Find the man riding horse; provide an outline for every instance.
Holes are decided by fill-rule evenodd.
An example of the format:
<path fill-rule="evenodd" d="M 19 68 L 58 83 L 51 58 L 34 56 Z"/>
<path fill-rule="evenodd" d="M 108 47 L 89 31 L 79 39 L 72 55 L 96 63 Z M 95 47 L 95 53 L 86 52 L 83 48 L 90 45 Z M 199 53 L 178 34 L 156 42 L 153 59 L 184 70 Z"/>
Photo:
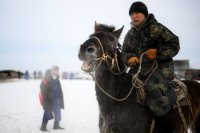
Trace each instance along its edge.
<path fill-rule="evenodd" d="M 179 44 L 179 40 L 177 36 L 172 33 L 169 29 L 160 23 L 158 23 L 153 14 L 148 14 L 148 10 L 145 4 L 141 2 L 134 2 L 131 6 L 129 10 L 129 15 L 131 19 L 131 28 L 126 35 L 124 40 L 122 52 L 123 52 L 124 56 L 125 63 L 133 68 L 132 70 L 138 70 L 139 63 L 142 63 L 141 71 L 138 77 L 142 80 L 147 80 L 148 75 L 148 71 L 152 69 L 151 67 L 154 66 L 156 60 L 157 65 L 157 69 L 153 73 L 146 83 L 145 88 L 147 104 L 149 108 L 155 116 L 155 121 L 158 133 L 174 133 L 176 128 L 175 123 L 175 112 L 173 109 L 173 105 L 176 100 L 170 100 L 166 92 L 171 92 L 171 94 L 175 94 L 173 88 L 169 88 L 169 83 L 173 80 L 174 74 L 174 70 L 173 57 L 178 53 L 180 48 Z M 139 59 L 143 54 L 146 55 L 142 58 L 142 62 L 139 61 Z M 134 73 L 133 71 L 129 72 Z"/>

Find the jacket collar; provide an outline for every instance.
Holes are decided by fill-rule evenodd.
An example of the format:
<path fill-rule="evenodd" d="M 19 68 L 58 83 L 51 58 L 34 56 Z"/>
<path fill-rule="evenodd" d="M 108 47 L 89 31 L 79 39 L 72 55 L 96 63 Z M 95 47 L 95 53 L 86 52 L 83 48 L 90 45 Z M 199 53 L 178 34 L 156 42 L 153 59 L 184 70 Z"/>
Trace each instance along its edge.
<path fill-rule="evenodd" d="M 157 24 L 157 21 L 153 14 L 149 14 L 145 22 L 144 23 L 139 29 L 134 25 L 133 24 L 131 21 L 130 25 L 131 23 L 131 28 L 133 28 L 137 30 L 138 31 L 143 29 L 149 25 L 156 22 Z"/>

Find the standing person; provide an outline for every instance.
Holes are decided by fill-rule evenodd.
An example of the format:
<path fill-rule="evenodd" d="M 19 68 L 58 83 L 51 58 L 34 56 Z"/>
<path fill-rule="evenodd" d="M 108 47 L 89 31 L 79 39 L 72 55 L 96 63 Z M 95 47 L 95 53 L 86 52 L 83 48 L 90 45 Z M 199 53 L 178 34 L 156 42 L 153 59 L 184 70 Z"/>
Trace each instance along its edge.
<path fill-rule="evenodd" d="M 29 80 L 30 78 L 30 76 L 28 70 L 26 70 L 24 75 L 24 79 Z"/>
<path fill-rule="evenodd" d="M 128 66 L 132 66 L 133 71 L 138 69 L 140 56 L 144 54 L 142 60 L 142 64 L 141 71 L 138 77 L 143 80 L 147 80 L 147 82 L 144 87 L 147 95 L 146 98 L 147 104 L 153 115 L 154 113 L 157 130 L 160 133 L 174 133 L 176 126 L 174 119 L 175 119 L 175 113 L 172 106 L 175 100 L 174 101 L 170 101 L 168 97 L 166 92 L 171 89 L 173 95 L 176 100 L 174 90 L 169 87 L 169 83 L 173 78 L 174 74 L 174 70 L 173 57 L 178 53 L 180 48 L 179 44 L 179 40 L 177 36 L 171 32 L 168 28 L 163 25 L 156 20 L 153 14 L 148 14 L 148 10 L 145 4 L 139 1 L 132 4 L 129 10 L 129 14 L 131 21 L 131 29 L 127 33 L 124 40 L 122 52 L 123 52 L 125 62 Z M 146 79 L 149 75 L 144 74 L 150 70 L 153 65 L 155 60 L 157 61 L 157 68 L 148 80 Z"/>
<path fill-rule="evenodd" d="M 61 119 L 61 108 L 64 109 L 64 101 L 63 97 L 62 88 L 59 79 L 59 67 L 57 66 L 52 66 L 51 70 L 47 70 L 45 74 L 45 76 L 40 86 L 42 93 L 44 97 L 44 102 L 43 106 L 44 112 L 42 123 L 40 130 L 43 131 L 47 131 L 47 128 L 46 128 L 48 121 L 52 119 L 54 113 L 54 120 L 55 118 L 53 129 L 64 129 L 59 124 L 59 123 Z"/>
<path fill-rule="evenodd" d="M 37 72 L 35 70 L 33 73 L 33 78 L 36 79 L 37 79 Z"/>

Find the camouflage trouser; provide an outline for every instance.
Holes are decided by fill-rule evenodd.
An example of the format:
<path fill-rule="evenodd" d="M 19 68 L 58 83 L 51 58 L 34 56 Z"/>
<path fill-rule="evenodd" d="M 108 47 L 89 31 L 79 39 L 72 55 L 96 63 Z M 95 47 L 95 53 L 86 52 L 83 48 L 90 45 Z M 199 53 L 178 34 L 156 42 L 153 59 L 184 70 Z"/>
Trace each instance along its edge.
<path fill-rule="evenodd" d="M 150 109 L 156 117 L 157 116 L 161 116 L 167 113 L 170 109 L 170 104 L 168 99 L 165 95 L 165 91 L 167 90 L 169 82 L 172 80 L 173 76 L 173 71 L 169 70 L 171 69 L 163 68 L 165 69 L 157 69 L 154 73 L 150 78 L 145 86 L 145 90 L 147 94 L 147 103 Z"/>

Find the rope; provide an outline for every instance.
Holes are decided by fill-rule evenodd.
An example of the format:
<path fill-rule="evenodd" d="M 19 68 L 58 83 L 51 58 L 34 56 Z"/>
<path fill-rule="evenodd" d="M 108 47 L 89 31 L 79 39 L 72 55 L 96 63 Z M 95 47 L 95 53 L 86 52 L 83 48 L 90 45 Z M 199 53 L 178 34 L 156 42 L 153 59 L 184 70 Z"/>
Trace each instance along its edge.
<path fill-rule="evenodd" d="M 147 82 L 153 73 L 154 73 L 158 66 L 157 60 L 154 60 L 153 64 L 151 68 L 152 69 L 150 69 L 144 74 L 147 75 L 151 70 L 151 72 L 147 78 L 142 86 L 135 86 L 136 88 L 140 88 L 145 86 Z M 142 66 L 142 60 L 143 56 L 147 53 L 145 51 L 140 57 L 140 62 L 139 60 L 140 65 L 139 63 L 139 68 L 137 72 L 134 76 L 134 78 L 138 78 L 139 73 L 141 72 Z"/>
<path fill-rule="evenodd" d="M 132 75 L 132 86 L 128 94 L 123 98 L 118 98 L 114 97 L 105 91 L 100 85 L 97 81 L 93 73 L 89 73 L 91 74 L 95 82 L 101 91 L 106 95 L 112 99 L 118 101 L 123 101 L 127 99 L 130 95 L 132 93 L 134 86 L 137 90 L 136 89 L 137 96 L 137 100 L 139 103 L 140 99 L 144 99 L 146 95 L 145 92 L 144 87 L 147 82 L 151 76 L 155 71 L 156 70 L 158 65 L 156 60 L 154 60 L 154 62 L 150 70 L 148 70 L 145 74 L 145 75 L 149 73 L 151 70 L 151 72 L 148 77 L 145 81 L 144 84 L 138 77 L 139 73 L 141 72 L 142 66 L 142 60 L 143 56 L 147 53 L 144 52 L 140 57 L 140 61 L 139 68 L 136 74 Z M 97 61 L 100 60 L 99 64 L 97 66 L 94 70 L 95 71 L 99 68 L 103 60 L 104 61 L 105 61 L 109 68 L 112 74 L 116 75 L 120 75 L 127 71 L 127 68 L 126 68 L 122 71 L 121 72 L 118 62 L 116 53 L 114 59 L 112 58 L 108 55 L 106 55 L 101 42 L 96 36 L 94 36 L 90 38 L 92 38 L 96 39 L 100 45 L 100 46 L 102 50 L 102 55 L 101 57 L 96 59 Z M 115 72 L 112 70 L 116 61 L 117 68 L 119 71 L 120 72 Z M 112 60 L 112 67 L 108 62 L 108 58 Z M 153 70 L 154 65 L 155 67 Z M 156 66 L 155 65 L 156 63 Z"/>
<path fill-rule="evenodd" d="M 136 94 L 137 98 L 137 102 L 139 103 L 140 101 L 145 99 L 146 95 L 144 88 L 141 86 L 144 86 L 144 84 L 140 79 L 135 77 L 135 79 L 133 76 L 132 81 L 132 86 L 136 88 L 136 90 L 137 96 Z"/>
<path fill-rule="evenodd" d="M 144 84 L 138 77 L 139 74 L 141 70 L 142 60 L 143 57 L 145 53 L 143 53 L 140 58 L 140 63 L 139 68 L 137 72 L 137 73 L 132 76 L 132 86 L 128 94 L 123 98 L 118 98 L 114 97 L 104 90 L 97 81 L 93 73 L 91 73 L 92 77 L 93 77 L 95 82 L 100 90 L 106 95 L 112 99 L 116 101 L 120 101 L 120 102 L 125 100 L 129 97 L 132 92 L 134 87 L 138 90 L 136 91 L 137 95 L 137 99 L 138 103 L 141 99 L 145 99 L 146 94 L 145 93 L 144 87 L 147 81 L 151 76 L 153 73 L 157 68 L 157 65 L 150 74 Z M 157 61 L 156 62 L 157 64 Z M 154 64 L 153 65 L 154 67 Z"/>
<path fill-rule="evenodd" d="M 149 133 L 153 133 L 153 130 L 155 126 L 155 119 L 153 118 L 152 120 L 150 129 Z"/>
<path fill-rule="evenodd" d="M 121 102 L 126 100 L 130 95 L 132 92 L 134 87 L 132 86 L 128 94 L 123 98 L 116 98 L 105 91 L 99 84 L 96 80 L 96 79 L 95 77 L 95 82 L 101 91 L 106 95 L 112 99 L 116 101 L 117 101 Z"/>
<path fill-rule="evenodd" d="M 151 70 L 151 72 L 145 81 L 143 82 L 138 78 L 140 71 L 141 73 L 142 65 L 142 60 L 143 56 L 147 53 L 145 52 L 140 56 L 139 67 L 139 68 L 136 74 L 133 75 L 133 81 L 134 79 L 137 83 L 138 84 L 133 84 L 134 86 L 137 90 L 136 93 L 137 91 L 137 99 L 138 103 L 142 98 L 142 100 L 145 99 L 146 95 L 145 92 L 144 87 L 151 76 L 155 71 L 157 69 L 158 65 L 156 60 L 154 60 L 154 62 L 151 68 L 151 69 L 148 70 L 145 74 L 145 75 L 149 73 Z"/>
<path fill-rule="evenodd" d="M 178 109 L 179 115 L 182 121 L 183 125 L 185 129 L 185 132 L 188 133 L 187 128 L 188 130 L 187 125 L 187 124 L 184 116 L 181 109 L 179 102 L 176 102 Z"/>

